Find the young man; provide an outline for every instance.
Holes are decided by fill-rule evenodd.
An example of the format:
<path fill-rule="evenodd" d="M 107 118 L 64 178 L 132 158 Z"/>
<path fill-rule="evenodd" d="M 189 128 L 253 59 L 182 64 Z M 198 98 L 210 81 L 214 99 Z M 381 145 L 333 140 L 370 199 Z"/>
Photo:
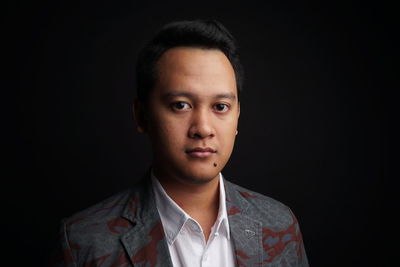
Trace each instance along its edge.
<path fill-rule="evenodd" d="M 165 25 L 142 50 L 137 65 L 137 82 L 138 98 L 135 103 L 135 115 L 139 131 L 148 135 L 152 143 L 153 166 L 138 185 L 74 216 L 63 221 L 61 231 L 62 255 L 60 259 L 60 266 L 272 266 L 308 266 L 298 223 L 289 208 L 276 201 L 228 182 L 221 176 L 221 171 L 229 159 L 233 149 L 240 112 L 239 96 L 242 85 L 242 72 L 233 36 L 217 21 L 182 21 Z"/>

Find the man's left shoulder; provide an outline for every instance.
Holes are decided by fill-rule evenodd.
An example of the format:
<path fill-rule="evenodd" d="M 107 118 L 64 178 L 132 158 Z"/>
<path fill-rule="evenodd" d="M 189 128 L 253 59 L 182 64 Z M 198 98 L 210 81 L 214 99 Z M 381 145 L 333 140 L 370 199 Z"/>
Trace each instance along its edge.
<path fill-rule="evenodd" d="M 296 266 L 309 267 L 298 222 L 296 218 L 289 207 L 277 200 L 232 183 L 225 181 L 226 202 L 227 212 L 230 219 L 230 225 L 233 238 L 236 242 L 237 250 L 235 251 L 238 255 L 242 266 Z M 259 243 L 252 241 L 251 236 L 258 236 L 262 244 L 261 255 L 258 254 Z M 243 229 L 246 234 L 242 236 Z"/>
<path fill-rule="evenodd" d="M 270 227 L 275 228 L 275 230 L 279 230 L 284 229 L 297 222 L 295 217 L 290 208 L 281 202 L 265 195 L 248 189 L 233 183 L 225 180 L 225 185 L 227 197 L 228 215 L 231 215 L 236 212 L 241 212 L 242 214 L 260 222 L 264 225 Z"/>

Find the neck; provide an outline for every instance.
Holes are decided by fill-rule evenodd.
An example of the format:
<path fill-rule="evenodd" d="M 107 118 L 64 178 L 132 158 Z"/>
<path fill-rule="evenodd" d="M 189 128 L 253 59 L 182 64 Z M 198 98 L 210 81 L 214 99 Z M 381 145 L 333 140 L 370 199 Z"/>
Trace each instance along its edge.
<path fill-rule="evenodd" d="M 162 175 L 158 176 L 157 172 L 155 170 L 155 174 L 158 179 L 166 192 L 183 210 L 193 217 L 197 217 L 196 214 L 200 214 L 205 212 L 208 213 L 212 212 L 217 214 L 219 206 L 219 175 L 210 181 L 200 184 L 196 184 L 188 182 L 178 178 L 166 177 Z"/>
<path fill-rule="evenodd" d="M 217 218 L 219 209 L 219 175 L 208 181 L 203 183 L 194 183 L 178 177 L 173 177 L 159 173 L 154 168 L 154 172 L 160 183 L 166 192 L 184 211 L 201 225 L 206 242 L 208 239 L 211 232 L 211 228 Z"/>

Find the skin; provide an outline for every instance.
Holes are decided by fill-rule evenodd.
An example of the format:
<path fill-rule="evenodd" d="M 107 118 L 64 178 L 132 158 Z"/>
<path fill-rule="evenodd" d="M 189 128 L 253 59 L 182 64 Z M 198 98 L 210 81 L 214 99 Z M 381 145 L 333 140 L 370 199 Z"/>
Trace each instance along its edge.
<path fill-rule="evenodd" d="M 206 240 L 218 214 L 219 180 L 219 173 L 226 164 L 230 157 L 234 146 L 240 112 L 240 105 L 238 99 L 235 75 L 233 68 L 227 57 L 219 50 L 182 47 L 168 49 L 160 58 L 157 64 L 157 80 L 145 109 L 138 101 L 135 105 L 135 116 L 137 120 L 139 130 L 148 134 L 152 145 L 153 155 L 153 170 L 169 196 L 189 214 L 201 224 Z M 193 153 L 194 148 L 210 148 L 212 153 L 205 154 Z"/>

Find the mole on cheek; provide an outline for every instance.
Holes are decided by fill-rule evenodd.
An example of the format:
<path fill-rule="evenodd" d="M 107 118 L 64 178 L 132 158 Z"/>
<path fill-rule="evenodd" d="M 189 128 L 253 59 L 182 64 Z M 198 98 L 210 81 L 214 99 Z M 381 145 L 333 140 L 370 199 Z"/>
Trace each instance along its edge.
<path fill-rule="evenodd" d="M 214 162 L 213 165 L 215 168 L 217 165 L 217 163 Z"/>

